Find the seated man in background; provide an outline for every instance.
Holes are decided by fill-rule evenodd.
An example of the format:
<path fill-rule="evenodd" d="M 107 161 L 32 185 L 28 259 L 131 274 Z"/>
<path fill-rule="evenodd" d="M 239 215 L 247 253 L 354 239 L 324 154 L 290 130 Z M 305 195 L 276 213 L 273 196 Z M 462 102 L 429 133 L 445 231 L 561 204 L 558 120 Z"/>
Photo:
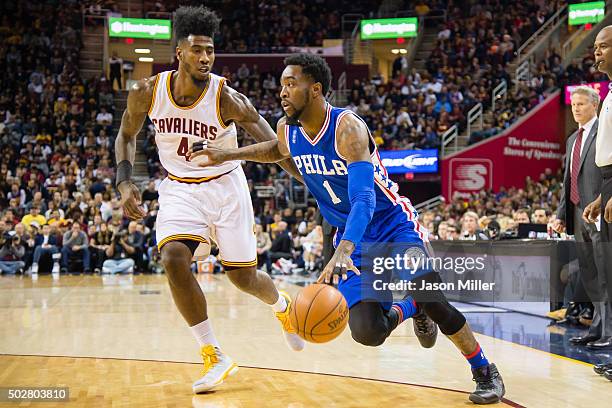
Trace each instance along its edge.
<path fill-rule="evenodd" d="M 488 240 L 488 236 L 479 229 L 478 216 L 475 212 L 467 211 L 462 218 L 461 223 L 463 227 L 462 232 L 460 239 L 463 240 Z"/>
<path fill-rule="evenodd" d="M 547 210 L 543 208 L 539 208 L 535 210 L 534 211 L 532 217 L 533 223 L 536 224 L 548 224 L 548 222 L 550 215 L 550 211 Z"/>
<path fill-rule="evenodd" d="M 69 268 L 70 256 L 77 255 L 81 257 L 83 264 L 84 272 L 90 272 L 90 254 L 88 246 L 89 245 L 88 238 L 85 232 L 81 230 L 81 225 L 77 222 L 73 222 L 70 230 L 63 234 L 63 246 L 61 251 L 62 255 L 62 272 L 67 273 Z"/>
<path fill-rule="evenodd" d="M 122 230 L 124 231 L 119 230 L 114 233 L 110 244 L 106 250 L 106 256 L 107 258 L 104 262 L 102 268 L 102 273 L 108 273 L 112 274 L 121 273 L 133 273 L 135 264 L 134 260 L 130 258 L 128 248 L 134 249 L 127 243 L 128 235 L 128 231 Z"/>
<path fill-rule="evenodd" d="M 48 253 L 52 256 L 59 253 L 58 242 L 57 236 L 51 233 L 51 227 L 46 224 L 42 226 L 42 232 L 36 235 L 34 245 L 34 252 L 31 273 L 36 274 L 38 273 L 40 257 Z M 58 262 L 54 257 L 53 268 L 52 272 L 55 273 L 59 272 L 59 264 Z"/>

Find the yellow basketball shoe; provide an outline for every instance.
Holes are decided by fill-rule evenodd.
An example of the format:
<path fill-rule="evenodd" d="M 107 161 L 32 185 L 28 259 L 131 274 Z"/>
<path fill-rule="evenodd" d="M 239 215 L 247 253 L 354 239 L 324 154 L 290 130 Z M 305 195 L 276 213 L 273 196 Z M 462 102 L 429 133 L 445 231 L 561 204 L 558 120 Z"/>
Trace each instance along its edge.
<path fill-rule="evenodd" d="M 286 342 L 290 349 L 296 351 L 300 351 L 304 349 L 305 345 L 305 341 L 297 335 L 297 331 L 292 327 L 290 319 L 290 315 L 292 303 L 292 299 L 287 293 L 280 291 L 279 295 L 284 297 L 286 301 L 287 306 L 284 312 L 276 312 L 275 314 L 279 321 L 281 322 Z"/>
<path fill-rule="evenodd" d="M 192 387 L 195 394 L 208 391 L 223 383 L 224 379 L 235 374 L 238 370 L 238 366 L 234 363 L 230 357 L 222 353 L 220 349 L 210 344 L 201 347 L 201 353 L 204 364 L 204 369 L 202 372 L 202 377 L 194 383 Z"/>

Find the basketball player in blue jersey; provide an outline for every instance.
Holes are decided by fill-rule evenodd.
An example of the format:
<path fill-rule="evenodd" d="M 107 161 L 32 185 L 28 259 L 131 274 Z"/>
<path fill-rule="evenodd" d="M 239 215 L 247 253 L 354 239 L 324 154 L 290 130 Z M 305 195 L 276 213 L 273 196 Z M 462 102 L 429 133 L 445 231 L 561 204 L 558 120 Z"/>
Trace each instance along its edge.
<path fill-rule="evenodd" d="M 229 87 L 223 78 L 211 72 L 214 61 L 214 35 L 219 25 L 219 19 L 212 11 L 201 7 L 179 7 L 174 16 L 174 22 L 178 70 L 162 72 L 153 77 L 140 80 L 130 91 L 116 140 L 117 184 L 125 214 L 131 219 L 141 219 L 145 214 L 140 205 L 140 191 L 131 178 L 137 136 L 146 117 L 150 118 L 156 132 L 155 137 L 161 163 L 169 175 L 159 185 L 159 209 L 156 222 L 156 239 L 174 301 L 197 341 L 204 361 L 204 370 L 200 379 L 193 383 L 193 392 L 199 393 L 211 390 L 237 371 L 238 367 L 221 349 L 208 318 L 206 299 L 190 268 L 193 256 L 214 238 L 228 278 L 235 286 L 269 304 L 282 324 L 285 339 L 293 350 L 301 350 L 305 343 L 292 329 L 289 321 L 290 297 L 278 291 L 269 275 L 256 269 L 256 245 L 253 210 L 246 178 L 239 162 L 227 162 L 222 165 L 204 168 L 185 157 L 191 142 L 197 140 L 220 149 L 237 147 L 237 124 L 259 141 L 276 140 L 274 131 L 245 96 Z M 296 177 L 300 176 L 292 161 L 287 160 L 282 166 Z"/>
<path fill-rule="evenodd" d="M 323 58 L 310 54 L 296 54 L 285 59 L 285 67 L 281 79 L 281 103 L 286 115 L 277 125 L 277 140 L 268 141 L 237 149 L 218 149 L 195 142 L 187 155 L 193 158 L 204 156 L 208 159 L 201 166 L 215 165 L 228 160 L 249 160 L 259 162 L 278 162 L 292 156 L 309 190 L 314 196 L 325 219 L 339 229 L 334 242 L 336 252 L 323 270 L 320 281 L 338 283 L 338 288 L 347 300 L 350 311 L 349 324 L 352 336 L 359 343 L 370 346 L 379 346 L 403 320 L 413 316 L 416 335 L 424 347 L 431 347 L 435 341 L 436 324 L 463 354 L 471 365 L 476 388 L 469 399 L 478 405 L 499 402 L 505 393 L 503 381 L 495 365 L 488 362 L 463 315 L 449 303 L 442 291 L 412 291 L 404 301 L 392 303 L 386 298 L 368 297 L 363 284 L 373 271 L 360 270 L 363 245 L 371 243 L 391 247 L 393 243 L 405 245 L 405 250 L 425 253 L 426 231 L 418 224 L 416 212 L 408 199 L 397 194 L 397 186 L 388 178 L 366 124 L 353 111 L 334 107 L 327 103 L 324 96 L 330 88 L 331 70 Z M 430 270 L 420 270 L 414 275 L 417 289 L 422 287 L 422 283 L 440 283 L 437 272 Z"/>

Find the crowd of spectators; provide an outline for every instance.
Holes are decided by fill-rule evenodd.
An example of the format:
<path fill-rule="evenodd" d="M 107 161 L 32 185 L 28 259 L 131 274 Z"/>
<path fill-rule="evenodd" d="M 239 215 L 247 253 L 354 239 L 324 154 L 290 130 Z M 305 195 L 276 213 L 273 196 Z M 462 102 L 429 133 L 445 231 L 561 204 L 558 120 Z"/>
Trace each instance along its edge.
<path fill-rule="evenodd" d="M 148 216 L 140 223 L 130 223 L 124 217 L 114 190 L 113 139 L 114 93 L 106 77 L 81 78 L 78 69 L 81 22 L 79 9 L 69 7 L 70 1 L 58 0 L 56 4 L 14 3 L 2 5 L 3 17 L 0 27 L 0 67 L 5 74 L 0 79 L 0 135 L 2 162 L 0 169 L 0 269 L 5 272 L 36 271 L 40 268 L 114 273 L 161 270 L 155 242 L 155 222 L 158 206 L 157 187 L 165 175 L 159 162 L 152 128 L 148 127 L 144 146 L 151 180 L 143 191 L 143 204 Z M 349 106 L 366 120 L 379 146 L 387 149 L 439 147 L 439 135 L 454 123 L 464 123 L 464 108 L 484 98 L 494 78 L 506 77 L 502 61 L 489 71 L 477 63 L 468 68 L 473 77 L 488 78 L 486 84 L 474 83 L 454 66 L 437 67 L 435 74 L 406 70 L 401 56 L 396 62 L 397 75 L 385 84 L 379 76 L 354 82 L 350 87 Z M 320 267 L 322 234 L 316 223 L 314 207 L 294 210 L 286 207 L 289 182 L 287 175 L 275 166 L 247 163 L 246 168 L 259 227 L 257 231 L 260 266 L 269 272 L 284 273 L 297 266 L 309 270 Z M 558 201 L 559 177 L 548 173 L 537 182 L 527 181 L 524 188 L 482 193 L 469 199 L 458 198 L 422 215 L 423 224 L 439 239 L 457 239 L 463 237 L 492 237 L 514 234 L 519 220 L 543 220 L 542 212 L 549 223 Z M 578 65 L 572 64 L 565 70 L 559 70 L 559 56 L 552 51 L 533 72 L 530 81 L 499 104 L 495 123 L 485 124 L 485 130 L 498 130 L 507 126 L 542 100 L 541 91 L 556 84 L 578 80 L 591 81 L 601 79 L 590 67 L 593 61 L 587 57 Z M 233 87 L 248 96 L 273 127 L 283 113 L 278 101 L 278 73 L 260 73 L 258 67 L 244 64 L 234 73 L 221 66 L 221 73 Z M 274 186 L 274 196 L 260 196 L 256 187 Z M 244 132 L 239 132 L 239 144 L 252 142 Z M 473 8 L 471 16 L 487 16 L 487 12 Z"/>
<path fill-rule="evenodd" d="M 53 2 L 2 2 L 2 20 L 0 24 L 0 68 L 4 74 L 0 78 L 0 137 L 2 161 L 0 168 L 0 270 L 11 273 L 29 271 L 35 274 L 42 267 L 58 272 L 62 270 L 108 271 L 145 269 L 144 240 L 150 230 L 143 225 L 127 224 L 112 187 L 114 177 L 112 123 L 114 111 L 114 95 L 107 78 L 81 78 L 78 65 L 81 42 L 81 11 L 76 2 L 60 0 Z"/>
<path fill-rule="evenodd" d="M 437 208 L 421 213 L 420 222 L 429 230 L 431 239 L 450 240 L 463 240 L 516 238 L 519 224 L 523 223 L 532 224 L 542 224 L 546 225 L 551 238 L 559 237 L 548 228 L 552 225 L 556 217 L 556 212 L 560 201 L 561 183 L 563 176 L 563 168 L 555 174 L 548 168 L 537 180 L 527 177 L 523 188 L 507 188 L 501 187 L 499 191 L 482 191 L 469 196 L 457 195 L 449 202 L 441 203 Z"/>
<path fill-rule="evenodd" d="M 384 88 L 377 91 L 376 99 L 384 101 L 382 112 L 406 112 L 402 115 L 416 126 L 403 129 L 397 125 L 401 119 L 393 123 L 379 110 L 373 117 L 372 127 L 384 134 L 385 148 L 436 148 L 440 146 L 442 135 L 455 123 L 461 132 L 465 130 L 467 114 L 472 107 L 481 102 L 486 110 L 491 107 L 491 92 L 501 81 L 506 81 L 510 90 L 505 100 L 500 100 L 491 119 L 487 120 L 479 131 L 472 133 L 469 143 L 473 143 L 496 134 L 509 126 L 545 98 L 546 94 L 564 79 L 574 78 L 572 69 L 568 72 L 562 70 L 560 57 L 554 52 L 533 70 L 531 80 L 514 89 L 506 68 L 507 64 L 514 59 L 516 50 L 566 2 L 554 1 L 517 2 L 502 0 L 460 2 L 449 0 L 430 7 L 423 7 L 423 2 L 419 2 L 415 8 L 422 16 L 434 12 L 436 7 L 446 11 L 446 21 L 440 24 L 435 46 L 426 62 L 426 72 L 408 72 L 408 64 L 405 56 L 398 57 L 393 66 L 392 80 Z M 353 91 L 352 104 L 369 104 L 372 98 L 361 101 L 363 95 L 356 95 Z M 386 95 L 391 102 L 382 99 Z"/>
<path fill-rule="evenodd" d="M 0 168 L 0 270 L 4 273 L 36 273 L 40 270 L 58 272 L 78 271 L 108 273 L 128 273 L 142 271 L 161 271 L 155 240 L 155 222 L 158 206 L 157 186 L 165 174 L 160 166 L 152 132 L 144 146 L 149 158 L 151 181 L 143 192 L 143 205 L 148 214 L 142 222 L 129 222 L 124 216 L 112 184 L 114 177 L 113 152 L 114 142 L 113 117 L 115 113 L 114 92 L 106 77 L 81 78 L 78 70 L 81 24 L 80 9 L 68 7 L 70 0 L 46 4 L 22 3 L 3 4 L 3 19 L 0 28 L 0 67 L 5 74 L 0 80 L 0 134 L 2 161 Z M 251 186 L 263 234 L 269 236 L 269 246 L 264 242 L 260 248 L 261 267 L 281 273 L 291 264 L 313 269 L 320 253 L 320 229 L 313 224 L 314 208 L 307 211 L 284 209 L 281 223 L 274 221 L 278 216 L 277 203 L 287 203 L 287 198 L 259 199 L 253 185 L 271 184 L 276 177 L 286 184 L 288 178 L 275 167 L 250 164 Z M 270 121 L 280 118 L 275 78 L 269 75 L 261 77 L 254 66 L 250 71 L 246 67 L 236 73 L 232 84 L 255 100 L 263 101 L 257 106 Z"/>
<path fill-rule="evenodd" d="M 341 38 L 341 16 L 348 13 L 370 15 L 378 10 L 381 0 L 363 0 L 343 1 L 330 3 L 323 0 L 304 0 L 290 1 L 286 0 L 246 1 L 231 0 L 207 5 L 216 11 L 222 20 L 219 32 L 215 38 L 215 47 L 217 52 L 232 53 L 274 53 L 287 52 L 293 47 L 313 46 L 321 47 L 324 39 Z M 175 1 L 145 1 L 143 14 L 175 11 L 179 4 Z"/>

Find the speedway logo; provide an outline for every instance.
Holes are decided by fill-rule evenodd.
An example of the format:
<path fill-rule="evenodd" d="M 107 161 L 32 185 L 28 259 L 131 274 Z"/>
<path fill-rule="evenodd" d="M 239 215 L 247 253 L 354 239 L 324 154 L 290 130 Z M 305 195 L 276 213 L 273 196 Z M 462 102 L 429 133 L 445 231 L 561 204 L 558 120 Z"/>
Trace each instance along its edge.
<path fill-rule="evenodd" d="M 449 167 L 450 173 L 448 176 L 449 189 L 450 197 L 454 197 L 455 193 L 459 193 L 459 197 L 469 198 L 470 194 L 479 192 L 482 190 L 490 190 L 493 186 L 493 162 L 488 159 L 464 158 L 452 158 Z"/>
<path fill-rule="evenodd" d="M 389 173 L 393 174 L 400 173 L 436 173 L 438 170 L 438 153 L 437 149 L 428 149 L 426 150 L 407 150 L 385 151 L 380 151 L 381 159 L 382 163 Z"/>

